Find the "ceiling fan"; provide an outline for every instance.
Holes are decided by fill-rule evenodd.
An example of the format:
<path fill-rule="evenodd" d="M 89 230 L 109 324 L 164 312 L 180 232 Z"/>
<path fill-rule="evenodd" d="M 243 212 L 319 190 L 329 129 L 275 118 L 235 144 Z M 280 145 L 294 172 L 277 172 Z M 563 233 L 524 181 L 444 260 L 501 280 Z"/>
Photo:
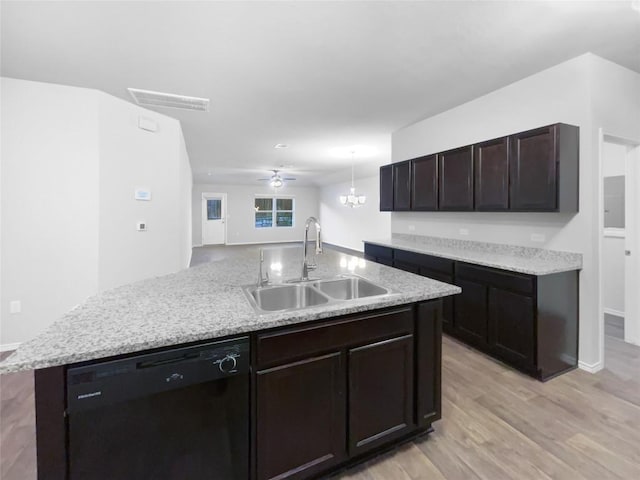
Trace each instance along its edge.
<path fill-rule="evenodd" d="M 269 185 L 274 188 L 279 188 L 283 186 L 285 181 L 292 181 L 297 179 L 294 177 L 284 177 L 279 174 L 280 170 L 272 169 L 273 175 L 270 177 L 257 179 L 260 181 L 269 181 Z"/>

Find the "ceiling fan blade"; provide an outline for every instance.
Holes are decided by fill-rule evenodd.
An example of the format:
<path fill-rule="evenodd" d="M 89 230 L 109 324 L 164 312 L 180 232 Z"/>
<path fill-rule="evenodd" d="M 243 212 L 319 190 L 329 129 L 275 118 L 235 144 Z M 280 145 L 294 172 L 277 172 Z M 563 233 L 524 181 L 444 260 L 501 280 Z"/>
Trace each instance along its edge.
<path fill-rule="evenodd" d="M 294 177 L 282 177 L 283 180 L 292 181 L 292 180 L 296 180 L 296 178 Z"/>

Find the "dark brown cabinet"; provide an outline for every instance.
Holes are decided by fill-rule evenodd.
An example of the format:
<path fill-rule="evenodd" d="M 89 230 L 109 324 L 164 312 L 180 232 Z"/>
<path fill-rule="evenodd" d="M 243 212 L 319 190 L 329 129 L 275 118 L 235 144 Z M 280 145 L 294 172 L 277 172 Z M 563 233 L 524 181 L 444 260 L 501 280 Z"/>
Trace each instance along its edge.
<path fill-rule="evenodd" d="M 274 479 L 304 478 L 335 465 L 346 457 L 345 443 L 344 372 L 344 362 L 340 351 L 326 355 L 316 357 L 258 372 L 256 376 L 256 416 L 261 419 L 257 424 L 256 434 L 257 478 L 261 480 Z"/>
<path fill-rule="evenodd" d="M 456 296 L 454 302 L 454 317 L 455 333 L 470 344 L 475 346 L 482 347 L 486 346 L 487 342 L 488 323 L 487 314 L 487 287 L 483 284 L 462 278 L 456 277 L 455 284 L 462 288 L 462 293 Z"/>
<path fill-rule="evenodd" d="M 472 154 L 473 150 L 473 146 L 467 146 L 438 154 L 439 188 L 439 210 L 462 211 L 473 210 L 473 159 Z"/>
<path fill-rule="evenodd" d="M 407 436 L 428 430 L 432 422 L 440 418 L 440 348 L 441 343 L 440 300 L 436 300 L 319 321 L 311 324 L 267 331 L 256 335 L 254 346 L 255 384 L 253 429 L 255 433 L 254 478 L 259 480 L 274 479 L 301 479 L 320 475 L 375 449 L 381 448 Z"/>
<path fill-rule="evenodd" d="M 491 320 L 489 327 L 488 338 L 489 348 L 498 356 L 513 364 L 517 365 L 521 368 L 531 369 L 534 364 L 534 305 L 532 297 L 497 288 L 491 287 L 488 296 L 488 316 Z"/>
<path fill-rule="evenodd" d="M 356 455 L 408 433 L 413 427 L 414 384 L 413 377 L 413 335 L 407 335 L 355 348 L 349 349 L 349 451 L 351 455 Z"/>
<path fill-rule="evenodd" d="M 410 192 L 411 180 L 411 162 L 409 161 L 402 162 L 393 164 L 393 210 L 396 211 L 410 210 L 411 206 L 411 196 Z"/>
<path fill-rule="evenodd" d="M 393 266 L 393 250 L 387 247 L 365 243 L 364 254 L 365 259 L 369 260 L 389 266 Z"/>
<path fill-rule="evenodd" d="M 421 275 L 461 287 L 463 293 L 443 298 L 438 308 L 442 308 L 442 331 L 536 378 L 544 381 L 576 367 L 578 351 L 578 271 L 570 271 L 538 276 L 503 270 L 399 249 L 365 243 L 365 252 L 379 248 L 386 248 L 386 254 L 393 259 L 393 265 L 408 271 L 417 271 Z M 419 342 L 419 326 L 415 331 Z"/>
<path fill-rule="evenodd" d="M 387 165 L 380 168 L 380 211 L 393 211 L 393 165 Z"/>
<path fill-rule="evenodd" d="M 511 211 L 558 211 L 565 212 L 578 211 L 578 165 L 579 137 L 578 128 L 564 124 L 557 124 L 509 136 L 511 186 L 510 191 Z"/>
<path fill-rule="evenodd" d="M 508 138 L 504 137 L 474 145 L 474 183 L 475 211 L 504 211 L 509 209 L 509 159 Z"/>
<path fill-rule="evenodd" d="M 438 196 L 437 155 L 434 154 L 412 160 L 411 163 L 411 209 L 419 211 L 434 211 L 438 209 Z"/>
<path fill-rule="evenodd" d="M 380 167 L 380 211 L 399 211 L 403 210 L 424 211 L 517 211 L 578 212 L 579 127 L 559 123 L 467 146 Z"/>

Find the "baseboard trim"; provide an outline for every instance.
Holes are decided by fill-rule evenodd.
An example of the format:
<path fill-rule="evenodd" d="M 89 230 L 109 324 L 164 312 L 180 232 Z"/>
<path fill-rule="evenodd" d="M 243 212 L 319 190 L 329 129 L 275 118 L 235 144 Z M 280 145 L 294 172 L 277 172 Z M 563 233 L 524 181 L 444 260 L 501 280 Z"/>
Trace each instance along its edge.
<path fill-rule="evenodd" d="M 604 313 L 607 314 L 618 317 L 620 317 L 624 318 L 625 314 L 623 311 L 621 311 L 613 309 L 608 308 L 604 308 Z"/>
<path fill-rule="evenodd" d="M 192 248 L 201 247 L 204 245 L 201 243 L 200 244 L 196 244 L 192 245 Z"/>
<path fill-rule="evenodd" d="M 579 360 L 578 364 L 579 368 L 586 371 L 590 373 L 596 373 L 603 369 L 604 367 L 602 360 L 593 364 L 589 364 L 585 362 Z"/>
<path fill-rule="evenodd" d="M 15 350 L 21 345 L 21 341 L 16 343 L 0 344 L 0 352 L 5 352 Z"/>

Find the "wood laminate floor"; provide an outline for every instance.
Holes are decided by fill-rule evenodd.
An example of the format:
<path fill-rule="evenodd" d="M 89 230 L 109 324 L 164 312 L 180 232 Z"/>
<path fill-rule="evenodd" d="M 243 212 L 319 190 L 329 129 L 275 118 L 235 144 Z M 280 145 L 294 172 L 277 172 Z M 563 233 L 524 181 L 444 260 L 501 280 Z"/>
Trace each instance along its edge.
<path fill-rule="evenodd" d="M 404 445 L 365 464 L 335 476 L 333 480 L 420 480 L 452 479 L 469 480 L 530 479 L 595 480 L 640 478 L 640 348 L 607 337 L 608 368 L 595 375 L 576 369 L 544 384 L 516 372 L 446 336 L 443 343 L 443 419 L 434 424 L 435 432 L 428 436 Z M 1 480 L 36 480 L 34 395 L 32 371 L 0 376 L 0 454 L 1 458 L 0 475 Z"/>

